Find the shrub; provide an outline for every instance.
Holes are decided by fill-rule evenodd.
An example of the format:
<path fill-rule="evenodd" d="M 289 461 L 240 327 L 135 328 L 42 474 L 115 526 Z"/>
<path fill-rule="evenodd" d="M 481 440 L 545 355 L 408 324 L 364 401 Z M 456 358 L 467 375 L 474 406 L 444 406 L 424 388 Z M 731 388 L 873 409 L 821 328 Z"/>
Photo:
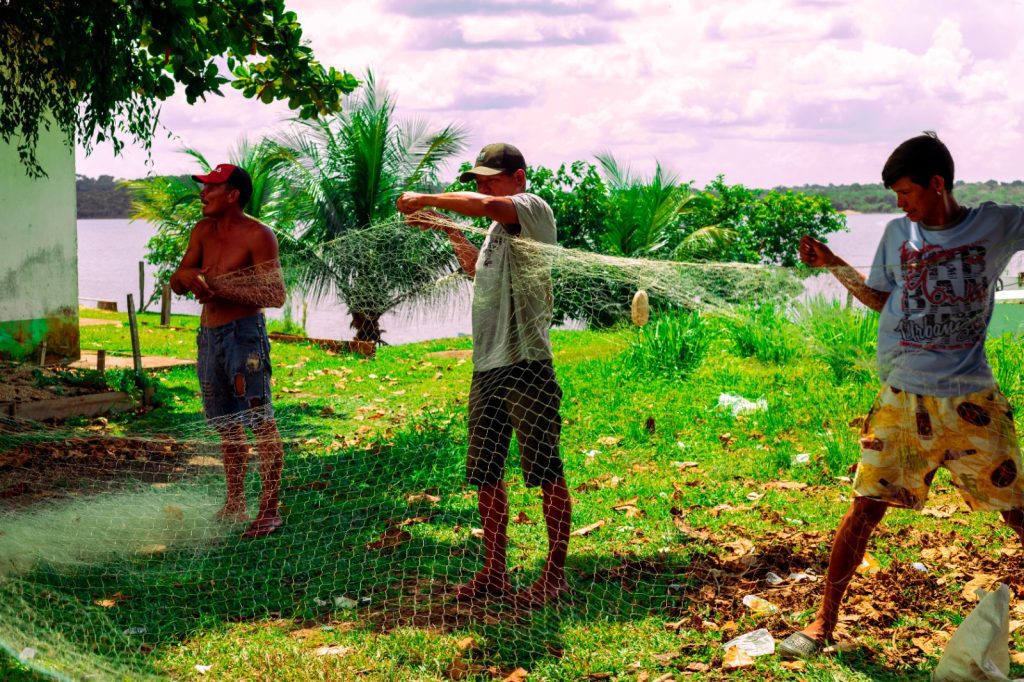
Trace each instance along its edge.
<path fill-rule="evenodd" d="M 852 379 L 868 379 L 875 369 L 875 355 L 878 331 L 878 314 L 865 308 L 848 306 L 839 301 L 816 297 L 806 302 L 799 308 L 798 323 L 809 333 L 815 353 L 831 368 L 837 383 Z"/>
<path fill-rule="evenodd" d="M 689 312 L 673 312 L 656 315 L 653 320 L 639 330 L 624 355 L 625 364 L 630 371 L 639 374 L 667 374 L 682 376 L 694 371 L 706 354 L 715 334 L 699 311 Z"/>
<path fill-rule="evenodd" d="M 986 353 L 992 366 L 994 376 L 999 386 L 1012 404 L 1019 406 L 1021 400 L 1024 396 L 1024 347 L 1021 343 L 1021 339 L 1007 332 L 998 337 L 989 339 L 986 345 Z"/>
<path fill-rule="evenodd" d="M 750 304 L 740 307 L 734 316 L 730 316 L 729 336 L 733 341 L 739 354 L 744 357 L 754 357 L 763 362 L 776 363 L 785 363 L 794 357 L 798 350 L 794 326 L 785 316 L 783 308 L 779 305 L 770 302 L 763 304 Z"/>

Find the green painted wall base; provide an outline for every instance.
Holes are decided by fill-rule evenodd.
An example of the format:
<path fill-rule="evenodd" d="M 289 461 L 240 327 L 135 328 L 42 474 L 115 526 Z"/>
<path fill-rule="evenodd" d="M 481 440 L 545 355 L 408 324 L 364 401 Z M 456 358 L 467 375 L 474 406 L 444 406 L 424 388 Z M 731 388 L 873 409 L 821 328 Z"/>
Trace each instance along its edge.
<path fill-rule="evenodd" d="M 0 322 L 0 360 L 38 362 L 44 340 L 46 344 L 46 362 L 73 361 L 80 358 L 78 315 L 76 309 L 64 308 L 44 318 Z"/>

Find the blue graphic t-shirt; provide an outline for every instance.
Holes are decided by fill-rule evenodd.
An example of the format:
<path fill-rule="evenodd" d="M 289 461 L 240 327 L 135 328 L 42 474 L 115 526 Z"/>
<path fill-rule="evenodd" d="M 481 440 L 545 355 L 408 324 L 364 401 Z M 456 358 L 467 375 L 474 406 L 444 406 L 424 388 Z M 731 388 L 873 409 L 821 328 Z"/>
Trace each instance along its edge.
<path fill-rule="evenodd" d="M 1024 208 L 987 203 L 969 210 L 959 225 L 934 231 L 904 217 L 888 222 L 866 284 L 875 290 L 892 292 L 880 316 L 877 354 L 880 381 L 911 393 L 943 397 L 961 395 L 991 387 L 995 382 L 983 349 L 987 330 L 993 311 L 995 284 L 1014 253 L 1024 247 Z"/>

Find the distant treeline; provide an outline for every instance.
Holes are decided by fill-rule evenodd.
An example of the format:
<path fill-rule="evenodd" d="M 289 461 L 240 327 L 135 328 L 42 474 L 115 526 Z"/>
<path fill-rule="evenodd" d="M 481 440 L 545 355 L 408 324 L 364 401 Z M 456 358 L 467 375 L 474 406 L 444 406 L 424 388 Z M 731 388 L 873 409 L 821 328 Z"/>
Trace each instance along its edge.
<path fill-rule="evenodd" d="M 112 176 L 104 175 L 94 179 L 83 175 L 77 175 L 76 183 L 77 197 L 77 218 L 82 219 L 129 219 L 132 198 L 129 190 L 122 186 L 122 180 L 115 180 Z"/>
<path fill-rule="evenodd" d="M 888 213 L 897 212 L 895 194 L 890 190 L 885 189 L 881 183 L 873 184 L 863 184 L 856 183 L 847 185 L 809 185 L 787 188 L 798 192 L 827 197 L 837 210 L 849 210 L 865 213 Z M 1024 204 L 1024 179 L 1006 183 L 990 180 L 986 182 L 973 182 L 967 183 L 959 181 L 955 183 L 954 195 L 961 204 L 975 206 L 986 201 L 1008 204 Z"/>
<path fill-rule="evenodd" d="M 77 178 L 77 218 L 129 218 L 131 195 L 112 176 L 104 175 L 95 179 L 80 175 Z M 781 188 L 828 198 L 837 210 L 850 210 L 866 213 L 885 213 L 896 212 L 895 195 L 880 184 L 863 184 L 855 183 L 847 185 L 805 185 L 797 187 Z M 1007 183 L 990 180 L 986 182 L 956 183 L 955 194 L 960 203 L 973 206 L 985 201 L 1013 204 L 1024 204 L 1024 179 Z"/>

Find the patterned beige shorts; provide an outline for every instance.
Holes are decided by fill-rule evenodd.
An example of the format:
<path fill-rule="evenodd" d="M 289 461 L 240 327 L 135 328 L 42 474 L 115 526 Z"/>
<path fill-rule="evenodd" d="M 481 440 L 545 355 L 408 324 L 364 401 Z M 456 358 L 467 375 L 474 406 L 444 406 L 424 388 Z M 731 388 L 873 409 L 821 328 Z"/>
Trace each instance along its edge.
<path fill-rule="evenodd" d="M 861 441 L 861 460 L 858 466 L 854 486 L 857 495 L 880 500 L 896 506 L 922 510 L 932 480 L 939 467 L 948 468 L 953 484 L 973 510 L 1000 510 L 1024 508 L 1024 479 L 1019 446 L 1014 427 L 1012 408 L 998 388 L 952 397 L 921 396 L 883 385 L 865 421 Z"/>

